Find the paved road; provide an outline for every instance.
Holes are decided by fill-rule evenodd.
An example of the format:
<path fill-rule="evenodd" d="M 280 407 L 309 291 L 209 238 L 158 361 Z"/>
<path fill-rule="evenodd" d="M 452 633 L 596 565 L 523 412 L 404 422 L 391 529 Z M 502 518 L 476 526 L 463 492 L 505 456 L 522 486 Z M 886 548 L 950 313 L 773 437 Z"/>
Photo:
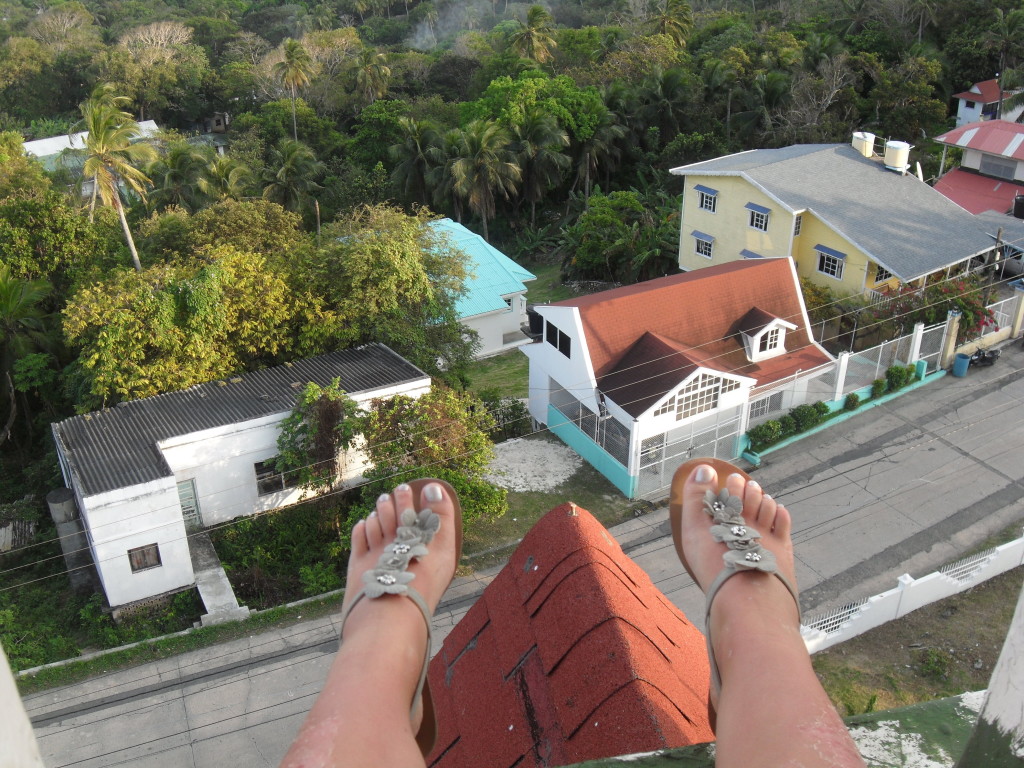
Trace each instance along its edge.
<path fill-rule="evenodd" d="M 798 574 L 805 616 L 889 589 L 902 572 L 920 576 L 958 557 L 992 533 L 1024 521 L 1024 352 L 1018 343 L 1006 348 L 997 366 L 971 371 L 965 379 L 946 378 L 770 455 L 756 475 L 760 483 L 787 504 L 794 516 Z M 323 682 L 339 629 L 332 619 L 319 619 L 29 697 L 26 702 L 47 766 L 110 766 L 130 762 L 134 767 L 276 766 Z M 662 510 L 614 528 L 613 533 L 668 597 L 699 624 L 703 613 L 703 597 L 677 564 L 668 534 L 667 513 Z M 438 643 L 495 573 L 489 572 L 455 582 L 435 620 Z"/>

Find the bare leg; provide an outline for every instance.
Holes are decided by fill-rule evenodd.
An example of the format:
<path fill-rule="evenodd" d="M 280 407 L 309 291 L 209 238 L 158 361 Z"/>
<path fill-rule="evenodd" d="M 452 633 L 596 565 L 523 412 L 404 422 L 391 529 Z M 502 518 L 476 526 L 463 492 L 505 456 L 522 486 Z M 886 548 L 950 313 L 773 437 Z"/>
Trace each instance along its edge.
<path fill-rule="evenodd" d="M 416 712 L 416 722 L 410 722 L 410 708 L 423 662 L 427 631 L 422 612 L 407 596 L 388 595 L 375 599 L 363 599 L 356 605 L 345 624 L 343 641 L 333 663 L 327 681 L 281 766 L 407 767 L 425 765 L 414 736 L 421 715 Z M 428 506 L 441 518 L 441 525 L 425 557 L 413 561 L 408 570 L 416 576 L 411 585 L 422 595 L 432 613 L 453 577 L 455 565 L 454 507 L 443 486 L 432 484 L 424 487 L 418 509 Z M 408 485 L 398 485 L 393 494 L 380 496 L 374 513 L 353 528 L 345 606 L 358 591 L 364 571 L 374 568 L 385 546 L 394 540 L 400 511 L 413 506 L 413 492 Z"/>
<path fill-rule="evenodd" d="M 713 602 L 709 628 L 722 680 L 722 689 L 717 701 L 717 764 L 723 768 L 732 766 L 778 768 L 785 766 L 853 767 L 865 765 L 853 742 L 816 677 L 799 631 L 798 610 L 791 594 L 775 575 L 750 571 L 733 576 L 724 583 Z M 716 471 L 706 464 L 695 468 L 683 488 L 681 547 L 700 588 L 705 592 L 722 568 L 726 545 L 714 541 L 709 532 L 712 521 L 701 505 L 706 490 L 718 490 Z M 796 585 L 789 512 L 761 490 L 758 484 L 734 473 L 725 482 L 730 494 L 743 499 L 743 518 L 762 535 L 761 545 L 775 554 L 780 572 Z"/>

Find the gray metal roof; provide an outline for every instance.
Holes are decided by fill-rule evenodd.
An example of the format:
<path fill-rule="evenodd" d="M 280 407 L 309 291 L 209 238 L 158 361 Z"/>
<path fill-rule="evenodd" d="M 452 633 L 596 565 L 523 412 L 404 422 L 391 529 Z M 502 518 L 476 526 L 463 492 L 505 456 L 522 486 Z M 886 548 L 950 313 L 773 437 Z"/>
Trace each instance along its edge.
<path fill-rule="evenodd" d="M 947 267 L 992 248 L 993 240 L 971 214 L 911 174 L 902 175 L 885 169 L 879 158 L 867 159 L 847 144 L 821 144 L 749 151 L 671 169 L 674 174 L 706 177 L 721 176 L 742 176 L 792 212 L 810 210 L 831 228 L 901 279 L 908 281 Z"/>
<path fill-rule="evenodd" d="M 342 388 L 352 396 L 427 378 L 427 374 L 382 344 L 371 344 L 233 377 L 122 404 L 104 410 L 74 417 L 52 425 L 54 438 L 83 497 L 168 477 L 172 473 L 156 444 L 162 440 L 286 412 L 292 409 L 298 392 L 310 381 L 324 387 L 338 377 Z"/>

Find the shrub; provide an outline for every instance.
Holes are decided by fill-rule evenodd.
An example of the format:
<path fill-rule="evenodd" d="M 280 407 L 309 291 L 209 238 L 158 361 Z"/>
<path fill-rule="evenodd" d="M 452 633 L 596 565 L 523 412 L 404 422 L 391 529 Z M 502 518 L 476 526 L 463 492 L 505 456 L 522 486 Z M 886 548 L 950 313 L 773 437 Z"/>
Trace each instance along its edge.
<path fill-rule="evenodd" d="M 883 395 L 886 390 L 886 379 L 877 379 L 872 383 L 871 390 L 871 398 L 877 398 Z"/>
<path fill-rule="evenodd" d="M 849 393 L 844 402 L 843 411 L 855 411 L 859 406 L 861 401 L 860 396 L 856 393 Z"/>
<path fill-rule="evenodd" d="M 781 434 L 780 439 L 796 434 L 798 430 L 796 422 L 793 416 L 789 415 L 780 417 L 779 422 L 781 429 Z"/>
<path fill-rule="evenodd" d="M 914 375 L 914 368 L 910 366 L 892 365 L 886 371 L 886 380 L 889 391 L 896 391 L 900 389 L 910 382 Z"/>
<path fill-rule="evenodd" d="M 299 570 L 299 577 L 303 594 L 310 597 L 326 593 L 339 588 L 343 585 L 343 581 L 334 567 L 324 562 L 319 562 L 306 566 L 301 566 Z"/>
<path fill-rule="evenodd" d="M 816 426 L 822 421 L 822 417 L 814 406 L 803 404 L 791 409 L 790 414 L 795 423 L 797 432 L 803 432 Z"/>
<path fill-rule="evenodd" d="M 778 441 L 782 436 L 782 426 L 778 420 L 768 420 L 750 429 L 748 433 L 751 442 L 751 446 L 756 450 L 766 447 Z"/>
<path fill-rule="evenodd" d="M 821 418 L 823 420 L 830 414 L 830 410 L 827 404 L 822 401 L 817 401 L 811 405 L 815 411 Z"/>
<path fill-rule="evenodd" d="M 487 433 L 493 442 L 499 442 L 527 435 L 531 432 L 532 424 L 529 411 L 520 399 L 510 396 L 502 397 L 497 388 L 490 388 L 477 393 L 483 403 L 486 410 L 494 419 L 495 427 Z"/>

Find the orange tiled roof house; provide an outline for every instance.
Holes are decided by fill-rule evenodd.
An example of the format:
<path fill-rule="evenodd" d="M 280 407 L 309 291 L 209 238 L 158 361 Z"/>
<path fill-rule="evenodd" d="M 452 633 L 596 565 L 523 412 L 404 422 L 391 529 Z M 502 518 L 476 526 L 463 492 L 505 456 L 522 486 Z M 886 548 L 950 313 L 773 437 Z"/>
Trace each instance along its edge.
<path fill-rule="evenodd" d="M 794 265 L 789 257 L 733 262 L 534 308 L 544 321 L 541 338 L 521 349 L 529 358 L 529 410 L 536 421 L 546 425 L 631 499 L 666 489 L 678 465 L 692 456 L 738 457 L 745 448 L 748 427 L 805 402 L 832 397 L 828 388 L 815 381 L 833 368 L 833 358 L 813 340 Z"/>

